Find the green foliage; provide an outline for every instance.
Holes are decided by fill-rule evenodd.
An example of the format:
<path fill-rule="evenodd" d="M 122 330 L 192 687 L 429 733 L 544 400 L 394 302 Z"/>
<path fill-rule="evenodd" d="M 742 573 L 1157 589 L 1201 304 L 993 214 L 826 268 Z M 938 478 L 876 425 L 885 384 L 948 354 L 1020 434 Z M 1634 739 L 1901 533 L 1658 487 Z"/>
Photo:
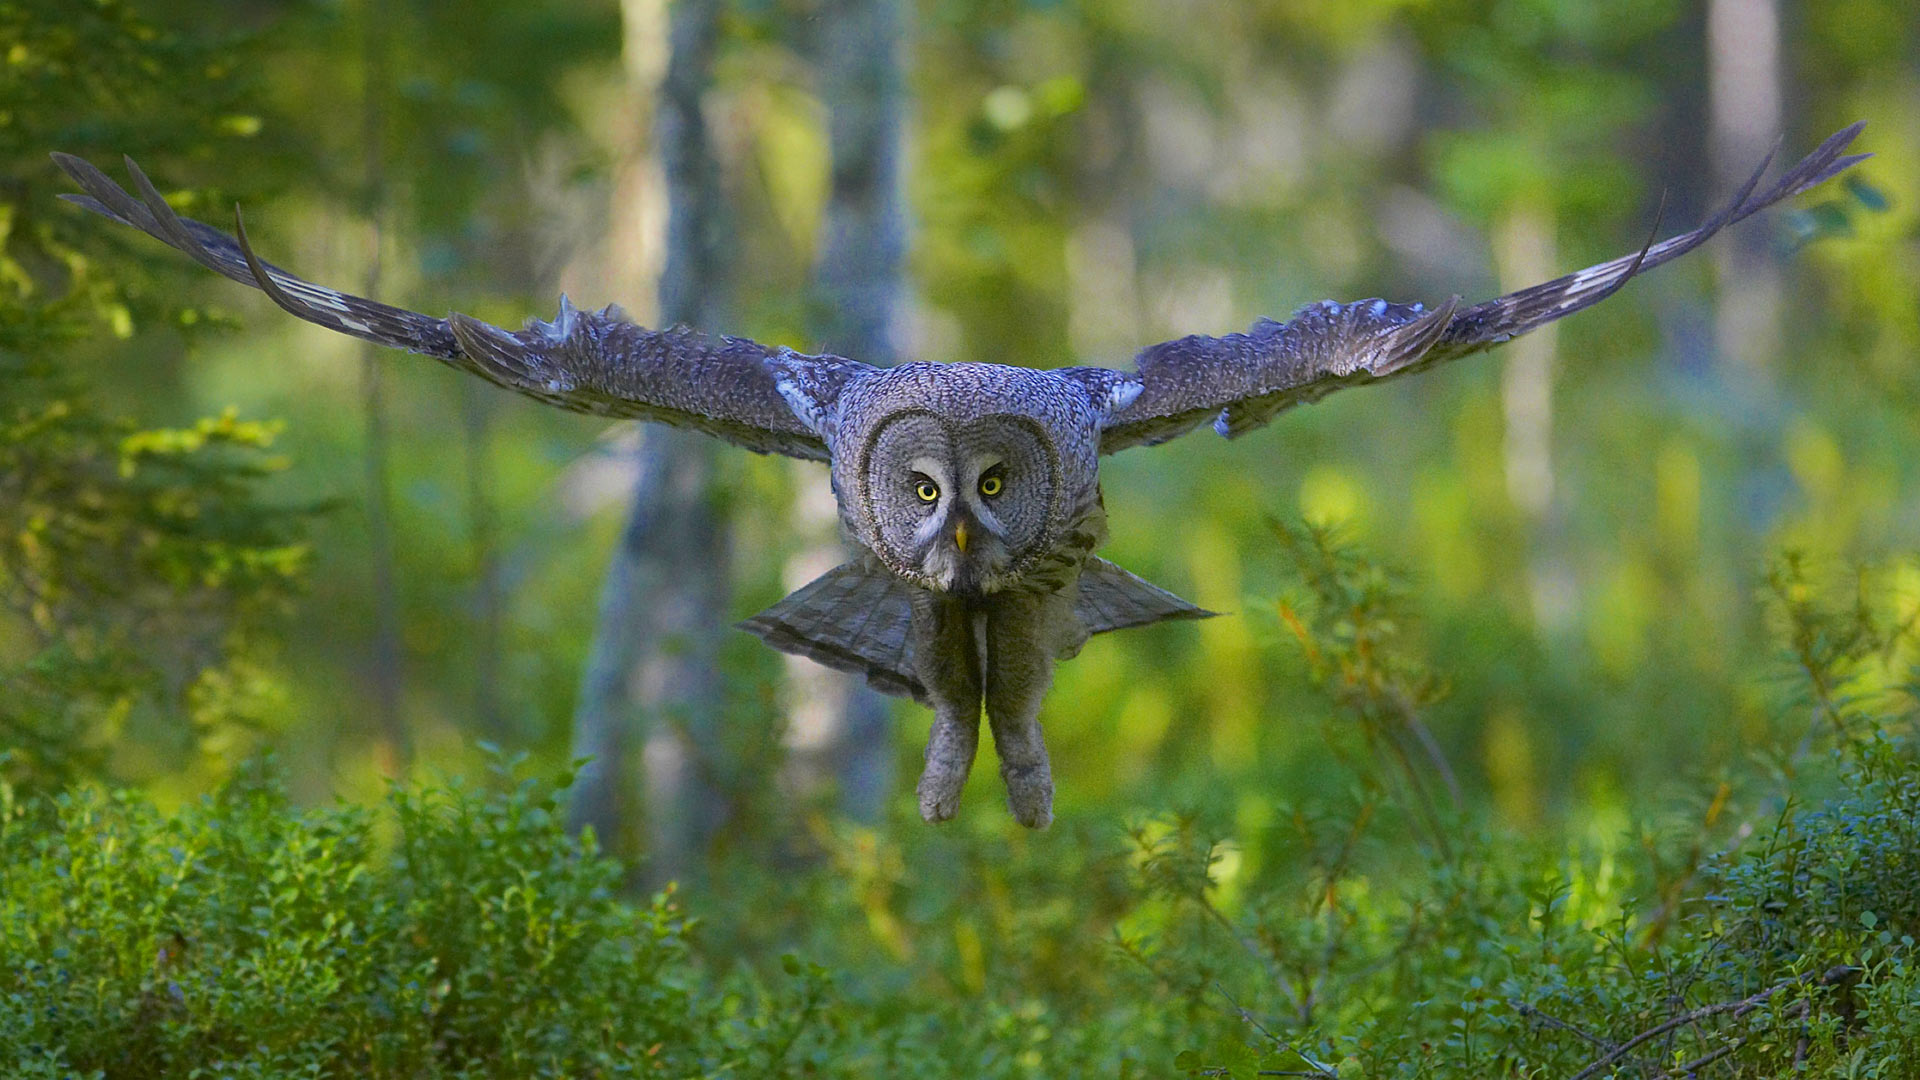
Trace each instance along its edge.
<path fill-rule="evenodd" d="M 1043 837 L 987 831 L 827 829 L 815 869 L 768 874 L 756 855 L 718 871 L 728 888 L 685 909 L 671 891 L 636 906 L 620 897 L 621 868 L 566 836 L 557 789 L 498 769 L 497 790 L 395 787 L 382 810 L 292 808 L 274 776 L 245 771 L 211 797 L 164 815 L 136 796 L 88 788 L 4 804 L 0 856 L 0 1053 L 34 1076 L 842 1076 L 1017 1077 L 1094 1075 L 1484 1077 L 1727 1075 L 1905 1077 L 1920 1069 L 1920 756 L 1899 708 L 1881 707 L 1803 756 L 1798 785 L 1664 813 L 1638 838 L 1647 870 L 1617 838 L 1547 840 L 1452 825 L 1452 847 L 1409 862 L 1406 835 L 1379 806 L 1377 773 L 1401 768 L 1386 757 L 1348 759 L 1362 783 L 1349 803 L 1302 802 L 1275 817 L 1293 849 L 1287 862 L 1249 866 L 1249 844 L 1187 815 L 1156 815 L 1119 835 L 1067 820 Z M 1301 558 L 1302 595 L 1345 604 L 1298 620 L 1329 671 L 1372 672 L 1384 687 L 1423 667 L 1414 626 L 1381 620 L 1385 572 L 1318 529 L 1282 530 Z M 1781 606 L 1782 638 L 1834 643 L 1794 652 L 1836 687 L 1885 647 L 1886 637 L 1834 634 L 1835 607 L 1820 594 Z M 1352 728 L 1379 723 L 1374 697 L 1350 687 L 1333 696 Z M 1829 792 L 1801 806 L 1798 789 Z"/>
<path fill-rule="evenodd" d="M 174 752 L 182 740 L 202 750 L 231 754 L 236 729 L 266 724 L 281 708 L 271 672 L 269 631 L 296 590 L 307 555 L 297 538 L 302 514 L 263 503 L 255 488 L 280 464 L 268 454 L 273 427 L 224 415 L 183 430 L 147 429 L 101 417 L 97 407 L 39 366 L 0 345 L 0 409 L 0 586 L 12 648 L 0 666 L 0 733 L 4 733 L 8 779 L 42 785 L 98 773 L 109 765 L 110 745 L 133 730 Z"/>
<path fill-rule="evenodd" d="M 0 186 L 0 781 L 47 787 L 81 776 L 171 769 L 244 752 L 243 731 L 267 724 L 285 705 L 272 667 L 270 631 L 298 588 L 308 555 L 300 540 L 305 512 L 273 505 L 260 489 L 285 463 L 270 451 L 277 425 L 241 420 L 231 410 L 182 428 L 150 428 L 115 416 L 68 367 L 98 337 L 124 338 L 151 321 L 198 329 L 215 320 L 174 300 L 155 300 L 131 274 L 101 272 L 99 234 L 71 230 L 66 216 L 41 216 L 37 185 Z M 0 171 L 17 178 L 51 174 L 48 149 L 91 150 L 95 139 L 112 139 L 136 151 L 163 139 L 172 153 L 251 133 L 259 123 L 231 112 L 240 89 L 229 43 L 160 32 L 114 0 L 77 5 L 0 5 L 8 52 L 0 82 Z"/>
<path fill-rule="evenodd" d="M 412 1077 L 693 1075 L 729 1054 L 752 1055 L 781 1032 L 740 1034 L 721 999 L 695 997 L 686 983 L 685 921 L 667 895 L 635 909 L 618 898 L 618 869 L 567 839 L 550 787 L 525 782 L 491 798 L 454 788 L 393 792 L 383 816 L 352 808 L 300 812 L 287 804 L 276 780 L 248 774 L 176 814 L 162 815 L 134 796 L 89 789 L 9 810 L 0 844 L 5 853 L 3 947 L 9 978 L 0 1027 L 0 1059 L 32 1064 L 34 1076 Z M 803 973 L 789 981 L 804 994 L 816 977 Z"/>
<path fill-rule="evenodd" d="M 76 153 L 104 150 L 141 155 L 143 160 L 186 154 L 211 142 L 254 136 L 264 123 L 249 99 L 255 89 L 238 50 L 246 35 L 229 28 L 216 33 L 184 33 L 151 16 L 151 7 L 119 0 L 10 0 L 0 7 L 0 41 L 7 51 L 0 69 L 0 162 L 14 183 L 48 168 L 46 155 L 54 148 Z"/>

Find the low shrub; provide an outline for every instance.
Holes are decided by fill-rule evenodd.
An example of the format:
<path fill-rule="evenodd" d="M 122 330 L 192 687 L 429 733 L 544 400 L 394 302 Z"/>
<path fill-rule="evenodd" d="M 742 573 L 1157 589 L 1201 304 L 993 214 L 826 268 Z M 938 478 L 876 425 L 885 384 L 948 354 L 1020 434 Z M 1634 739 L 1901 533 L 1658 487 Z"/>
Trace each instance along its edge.
<path fill-rule="evenodd" d="M 1791 560 L 1772 580 L 1794 715 L 1811 717 L 1807 738 L 1692 806 L 1649 812 L 1625 838 L 1582 828 L 1523 836 L 1483 825 L 1451 803 L 1421 711 L 1441 698 L 1390 579 L 1319 531 L 1284 535 L 1307 581 L 1280 610 L 1345 733 L 1354 782 L 1344 805 L 1279 806 L 1257 839 L 1173 813 L 1121 827 L 1068 815 L 1042 835 L 981 814 L 935 831 L 903 817 L 878 829 L 823 823 L 810 856 L 739 849 L 711 867 L 693 919 L 672 890 L 639 903 L 624 896 L 625 871 L 564 829 L 556 783 L 520 780 L 504 765 L 490 786 L 395 787 L 383 807 L 295 808 L 267 768 L 249 768 L 204 800 L 164 813 L 137 795 L 81 785 L 53 795 L 0 788 L 0 1063 L 20 1077 L 875 1077 L 1282 1076 L 1356 1078 L 1920 1077 L 1920 769 L 1903 666 L 1910 620 L 1888 624 L 1855 597 L 1831 606 Z"/>

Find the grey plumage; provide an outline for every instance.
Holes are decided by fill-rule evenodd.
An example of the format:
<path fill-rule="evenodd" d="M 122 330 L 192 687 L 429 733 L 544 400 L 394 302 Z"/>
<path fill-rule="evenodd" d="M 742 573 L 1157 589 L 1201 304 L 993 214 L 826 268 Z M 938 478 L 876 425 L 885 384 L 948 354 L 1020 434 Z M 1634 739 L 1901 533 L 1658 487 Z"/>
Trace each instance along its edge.
<path fill-rule="evenodd" d="M 1464 308 L 1455 297 L 1433 308 L 1378 300 L 1308 305 L 1286 322 L 1260 321 L 1244 334 L 1186 337 L 1142 350 L 1132 372 L 1086 366 L 1044 371 L 991 364 L 907 364 L 886 368 L 681 329 L 644 330 L 613 307 L 583 312 L 562 298 L 559 315 L 514 333 L 459 314 L 437 319 L 315 285 L 257 259 L 236 216 L 237 239 L 176 214 L 130 160 L 135 196 L 77 157 L 53 157 L 87 194 L 63 197 L 172 245 L 216 273 L 261 289 L 289 313 L 343 333 L 437 358 L 514 391 L 569 410 L 691 427 L 752 450 L 828 462 L 844 531 L 863 553 L 740 625 L 775 647 L 862 675 L 880 691 L 916 698 L 936 713 L 919 792 L 922 815 L 935 822 L 953 816 L 974 757 L 984 705 L 1015 818 L 1037 828 L 1051 820 L 1052 779 L 1037 714 L 1055 662 L 1073 656 L 1093 633 L 1210 614 L 1092 554 L 1108 535 L 1097 466 L 1100 455 L 1165 441 L 1207 422 L 1231 439 L 1340 388 L 1403 375 L 1490 348 L 1607 298 L 1636 275 L 1698 247 L 1722 228 L 1828 179 L 1868 156 L 1842 154 L 1862 126 L 1837 133 L 1757 195 L 1767 161 L 1719 214 L 1689 232 L 1562 278 Z"/>
<path fill-rule="evenodd" d="M 738 625 L 778 650 L 808 657 L 824 665 L 862 677 L 878 691 L 928 703 L 927 692 L 915 669 L 908 629 L 911 618 L 911 585 L 867 559 L 858 559 L 837 567 Z"/>
<path fill-rule="evenodd" d="M 907 629 L 912 617 L 912 585 L 867 557 L 842 564 L 738 625 L 780 651 L 803 655 L 833 669 L 859 675 L 880 692 L 929 703 L 927 691 L 916 672 Z M 1104 559 L 1090 556 L 1074 584 L 1071 599 L 1074 617 L 1088 636 L 1170 620 L 1211 618 L 1212 614 Z"/>

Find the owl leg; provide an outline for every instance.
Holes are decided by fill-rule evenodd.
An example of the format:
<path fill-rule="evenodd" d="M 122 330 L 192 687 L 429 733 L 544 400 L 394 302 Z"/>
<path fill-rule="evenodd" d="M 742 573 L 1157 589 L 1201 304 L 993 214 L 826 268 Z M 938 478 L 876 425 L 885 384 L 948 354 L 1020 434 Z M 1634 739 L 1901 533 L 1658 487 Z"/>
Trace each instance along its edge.
<path fill-rule="evenodd" d="M 1051 680 L 1060 612 L 1053 610 L 1062 601 L 1057 597 L 1007 597 L 988 610 L 986 633 L 987 656 L 984 700 L 1010 808 L 1017 821 L 1030 828 L 1044 828 L 1052 822 L 1053 781 L 1038 715 L 1043 698 Z"/>
<path fill-rule="evenodd" d="M 954 818 L 978 748 L 982 670 L 974 624 L 976 616 L 955 600 L 924 593 L 915 595 L 911 628 L 917 671 L 935 714 L 926 751 L 924 770 L 917 787 L 920 811 L 926 822 L 937 823 Z"/>

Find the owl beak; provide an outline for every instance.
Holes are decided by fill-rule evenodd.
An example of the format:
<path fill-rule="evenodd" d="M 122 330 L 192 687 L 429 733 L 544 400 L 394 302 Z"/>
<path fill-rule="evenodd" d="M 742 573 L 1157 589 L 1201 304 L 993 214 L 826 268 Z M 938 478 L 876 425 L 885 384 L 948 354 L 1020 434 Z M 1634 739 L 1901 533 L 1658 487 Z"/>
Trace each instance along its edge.
<path fill-rule="evenodd" d="M 956 523 L 953 535 L 955 546 L 959 553 L 964 556 L 967 550 L 968 542 L 968 531 L 967 522 L 963 519 Z"/>

